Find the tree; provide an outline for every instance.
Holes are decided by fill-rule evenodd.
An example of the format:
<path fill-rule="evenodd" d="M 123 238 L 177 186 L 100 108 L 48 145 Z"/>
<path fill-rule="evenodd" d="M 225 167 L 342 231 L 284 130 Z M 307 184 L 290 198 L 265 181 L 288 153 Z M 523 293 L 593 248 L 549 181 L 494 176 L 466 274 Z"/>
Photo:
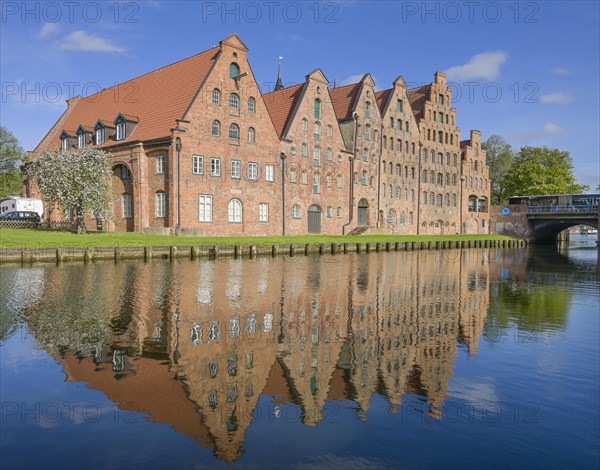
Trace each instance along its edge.
<path fill-rule="evenodd" d="M 503 179 L 503 183 L 509 196 L 518 195 L 573 194 L 582 193 L 589 189 L 589 186 L 577 184 L 573 171 L 574 167 L 572 158 L 569 152 L 545 147 L 523 147 L 515 157 L 512 164 Z"/>
<path fill-rule="evenodd" d="M 489 172 L 491 183 L 491 204 L 505 204 L 510 195 L 506 190 L 504 178 L 512 164 L 514 157 L 514 153 L 511 146 L 500 136 L 493 134 L 487 141 L 483 143 L 482 147 L 486 152 L 486 162 L 489 167 Z"/>
<path fill-rule="evenodd" d="M 27 164 L 26 169 L 27 178 L 37 182 L 40 191 L 48 202 L 56 204 L 63 209 L 71 208 L 75 210 L 77 218 L 77 234 L 85 233 L 85 212 L 89 210 L 94 212 L 96 216 L 106 220 L 112 219 L 111 207 L 113 198 L 111 181 L 112 171 L 107 152 L 95 149 L 85 149 L 77 152 L 63 151 L 48 152 Z"/>
<path fill-rule="evenodd" d="M 18 140 L 9 130 L 0 125 L 0 198 L 11 196 L 19 195 L 21 191 L 22 181 L 21 172 L 19 168 L 24 158 L 25 153 Z"/>

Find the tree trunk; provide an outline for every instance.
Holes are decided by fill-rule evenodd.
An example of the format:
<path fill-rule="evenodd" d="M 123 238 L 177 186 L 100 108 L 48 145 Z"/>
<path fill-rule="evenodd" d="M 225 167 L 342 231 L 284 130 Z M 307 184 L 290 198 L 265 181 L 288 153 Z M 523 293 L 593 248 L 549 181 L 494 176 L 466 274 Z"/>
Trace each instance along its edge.
<path fill-rule="evenodd" d="M 85 212 L 81 206 L 77 208 L 77 234 L 86 234 L 85 217 Z"/>

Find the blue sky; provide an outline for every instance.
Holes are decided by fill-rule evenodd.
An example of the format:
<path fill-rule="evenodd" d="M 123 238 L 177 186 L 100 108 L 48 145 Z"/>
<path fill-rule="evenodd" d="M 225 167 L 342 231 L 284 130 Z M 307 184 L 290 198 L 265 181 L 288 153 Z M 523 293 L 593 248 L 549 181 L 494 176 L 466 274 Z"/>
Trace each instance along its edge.
<path fill-rule="evenodd" d="M 599 184 L 600 126 L 600 2 L 477 2 L 345 1 L 330 2 L 277 0 L 249 2 L 177 2 L 173 1 L 101 2 L 1 2 L 0 75 L 2 86 L 1 124 L 16 134 L 25 149 L 31 151 L 67 106 L 64 101 L 72 95 L 87 95 L 210 48 L 231 33 L 238 33 L 250 49 L 250 60 L 255 74 L 264 91 L 272 89 L 276 76 L 278 57 L 283 57 L 282 69 L 285 85 L 297 83 L 319 66 L 331 82 L 349 83 L 370 71 L 380 89 L 387 88 L 399 74 L 411 85 L 417 86 L 432 81 L 435 70 L 446 71 L 455 91 L 455 103 L 463 139 L 471 128 L 482 130 L 485 139 L 494 133 L 501 135 L 517 149 L 525 145 L 543 145 L 572 152 L 577 179 L 595 188 Z"/>

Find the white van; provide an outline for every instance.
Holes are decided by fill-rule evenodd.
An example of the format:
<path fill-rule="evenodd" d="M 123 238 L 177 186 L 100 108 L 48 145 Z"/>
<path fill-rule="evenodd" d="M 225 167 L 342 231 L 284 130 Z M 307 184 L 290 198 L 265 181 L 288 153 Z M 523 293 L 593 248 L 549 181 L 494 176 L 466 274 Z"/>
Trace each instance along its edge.
<path fill-rule="evenodd" d="M 31 198 L 26 198 L 15 196 L 11 196 L 0 200 L 0 215 L 6 212 L 21 211 L 32 211 L 37 213 L 41 218 L 43 214 L 43 201 L 39 199 Z"/>

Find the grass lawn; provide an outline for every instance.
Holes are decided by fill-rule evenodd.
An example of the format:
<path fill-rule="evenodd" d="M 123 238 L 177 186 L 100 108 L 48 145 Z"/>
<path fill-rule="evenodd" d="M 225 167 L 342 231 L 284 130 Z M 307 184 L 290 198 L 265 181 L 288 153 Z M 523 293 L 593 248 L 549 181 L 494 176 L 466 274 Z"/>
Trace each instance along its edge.
<path fill-rule="evenodd" d="M 260 237 L 182 237 L 146 234 L 127 232 L 91 232 L 85 235 L 79 235 L 66 231 L 49 231 L 29 229 L 16 229 L 0 228 L 0 248 L 40 248 L 137 246 L 188 246 L 211 245 L 243 245 L 254 244 L 258 245 L 291 244 L 350 243 L 424 241 L 467 240 L 490 239 L 510 239 L 511 237 L 496 235 L 378 235 L 368 234 L 355 236 L 329 235 L 278 236 Z"/>

